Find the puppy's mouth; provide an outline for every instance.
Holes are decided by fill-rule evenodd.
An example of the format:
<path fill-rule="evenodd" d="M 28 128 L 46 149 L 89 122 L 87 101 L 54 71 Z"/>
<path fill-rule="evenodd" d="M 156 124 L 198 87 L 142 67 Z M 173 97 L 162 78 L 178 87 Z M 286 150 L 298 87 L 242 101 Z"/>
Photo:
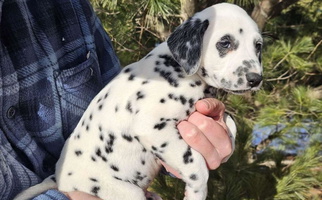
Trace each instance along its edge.
<path fill-rule="evenodd" d="M 250 88 L 242 90 L 236 90 L 224 89 L 226 92 L 234 94 L 241 95 L 251 91 L 255 91 L 259 90 L 259 87 L 252 87 L 254 88 Z"/>
<path fill-rule="evenodd" d="M 241 90 L 234 90 L 224 89 L 226 92 L 234 94 L 241 95 L 250 91 L 251 91 L 251 89 Z"/>

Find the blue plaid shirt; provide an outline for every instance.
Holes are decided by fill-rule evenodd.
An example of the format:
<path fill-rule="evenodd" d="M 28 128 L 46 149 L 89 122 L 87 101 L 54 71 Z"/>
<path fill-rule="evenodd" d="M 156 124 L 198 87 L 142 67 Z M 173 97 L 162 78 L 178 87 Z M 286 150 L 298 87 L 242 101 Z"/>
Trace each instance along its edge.
<path fill-rule="evenodd" d="M 39 182 L 46 177 L 54 173 L 55 164 L 65 141 L 78 122 L 82 114 L 91 100 L 99 91 L 105 85 L 120 71 L 120 65 L 111 45 L 110 40 L 97 17 L 94 13 L 88 0 L 0 0 L 0 110 L 0 200 L 12 199 L 19 192 Z M 51 190 L 41 195 L 35 199 L 67 199 L 56 190 Z"/>

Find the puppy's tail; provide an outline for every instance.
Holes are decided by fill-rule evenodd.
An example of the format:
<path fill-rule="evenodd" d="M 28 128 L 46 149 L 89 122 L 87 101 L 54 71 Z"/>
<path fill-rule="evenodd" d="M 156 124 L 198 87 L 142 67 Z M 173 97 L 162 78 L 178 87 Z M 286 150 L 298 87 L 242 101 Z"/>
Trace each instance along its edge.
<path fill-rule="evenodd" d="M 56 180 L 54 175 L 51 175 L 42 182 L 41 183 L 31 187 L 23 191 L 16 196 L 13 200 L 27 200 L 31 199 L 36 196 L 50 189 L 57 189 L 57 185 Z"/>

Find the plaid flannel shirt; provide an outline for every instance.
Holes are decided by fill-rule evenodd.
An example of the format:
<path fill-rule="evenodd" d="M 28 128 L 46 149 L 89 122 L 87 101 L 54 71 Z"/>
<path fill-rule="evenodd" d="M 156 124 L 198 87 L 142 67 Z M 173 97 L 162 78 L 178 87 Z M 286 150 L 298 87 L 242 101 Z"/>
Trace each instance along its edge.
<path fill-rule="evenodd" d="M 0 199 L 6 200 L 11 199 L 18 193 L 54 173 L 55 164 L 65 141 L 76 125 L 82 114 L 91 100 L 100 90 L 106 84 L 120 71 L 120 65 L 111 45 L 110 40 L 97 17 L 94 13 L 90 4 L 87 0 L 0 0 L 0 125 Z M 35 199 L 67 199 L 64 195 L 54 190 L 50 190 Z"/>

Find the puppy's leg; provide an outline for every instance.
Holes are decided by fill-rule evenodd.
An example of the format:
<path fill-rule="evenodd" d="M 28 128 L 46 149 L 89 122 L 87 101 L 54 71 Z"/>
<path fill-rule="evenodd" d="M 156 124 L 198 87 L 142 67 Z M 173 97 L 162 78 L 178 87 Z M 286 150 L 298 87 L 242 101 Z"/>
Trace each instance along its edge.
<path fill-rule="evenodd" d="M 151 122 L 154 121 L 150 119 L 149 122 L 145 121 L 145 125 L 136 126 L 135 131 L 138 135 L 138 139 L 143 146 L 149 151 L 162 161 L 166 163 L 173 168 L 179 172 L 186 184 L 186 195 L 185 200 L 202 200 L 206 199 L 207 193 L 207 182 L 209 174 L 204 158 L 197 152 L 188 146 L 181 137 L 176 127 L 176 123 L 173 121 L 165 119 L 164 120 L 153 125 Z M 145 127 L 151 127 L 152 124 L 152 129 L 148 129 Z"/>

